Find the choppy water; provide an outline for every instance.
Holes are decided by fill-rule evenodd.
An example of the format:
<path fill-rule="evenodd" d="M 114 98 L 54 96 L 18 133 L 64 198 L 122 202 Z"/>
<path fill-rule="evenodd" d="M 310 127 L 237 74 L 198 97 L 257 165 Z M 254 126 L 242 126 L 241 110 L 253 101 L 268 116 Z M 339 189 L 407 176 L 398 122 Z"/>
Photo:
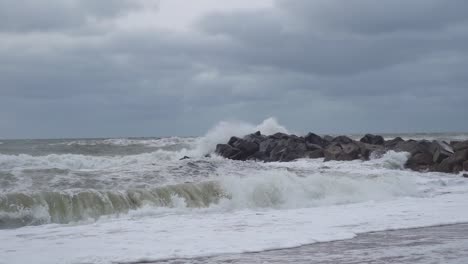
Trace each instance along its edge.
<path fill-rule="evenodd" d="M 221 123 L 203 137 L 195 138 L 67 139 L 55 140 L 0 140 L 0 238 L 0 263 L 105 263 L 124 261 L 154 260 L 168 258 L 244 252 L 295 246 L 321 241 L 349 238 L 358 233 L 385 229 L 433 225 L 443 223 L 468 222 L 468 212 L 461 210 L 468 195 L 468 182 L 460 176 L 433 173 L 418 173 L 402 169 L 408 154 L 390 152 L 383 157 L 364 162 L 360 161 L 324 163 L 320 160 L 301 160 L 289 163 L 262 163 L 225 160 L 214 155 L 208 159 L 205 155 L 213 152 L 216 143 L 224 143 L 232 135 L 242 135 L 260 130 L 265 134 L 289 131 L 270 119 L 257 126 L 240 123 Z M 396 136 L 419 139 L 461 140 L 468 139 L 468 134 L 442 134 L 384 135 L 389 138 Z M 436 208 L 441 213 L 431 215 Z M 186 160 L 179 160 L 185 156 L 193 157 Z"/>

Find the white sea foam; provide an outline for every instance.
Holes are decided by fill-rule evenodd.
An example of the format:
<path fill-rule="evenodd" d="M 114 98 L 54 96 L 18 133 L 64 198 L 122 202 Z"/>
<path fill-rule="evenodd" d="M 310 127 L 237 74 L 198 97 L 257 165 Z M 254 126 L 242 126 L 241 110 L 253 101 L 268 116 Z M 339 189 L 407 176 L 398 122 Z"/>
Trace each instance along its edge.
<path fill-rule="evenodd" d="M 226 177 L 222 179 L 221 184 L 230 199 L 225 199 L 221 202 L 222 206 L 239 209 L 246 208 L 271 208 L 284 209 L 299 208 L 340 204 L 353 203 L 372 200 L 377 201 L 384 200 L 396 197 L 409 196 L 415 196 L 419 195 L 419 191 L 413 178 L 398 176 L 369 176 L 364 174 L 357 177 L 338 175 L 333 175 L 333 173 L 319 173 L 303 177 L 298 177 L 295 173 L 282 171 L 268 171 L 249 177 L 240 178 L 238 177 Z"/>
<path fill-rule="evenodd" d="M 204 155 L 210 153 L 214 151 L 217 144 L 225 143 L 233 136 L 240 137 L 258 131 L 265 135 L 270 135 L 279 132 L 285 133 L 289 133 L 287 129 L 279 124 L 275 118 L 268 118 L 258 125 L 255 125 L 244 122 L 236 121 L 226 122 L 228 121 L 223 121 L 219 123 L 214 127 L 208 131 L 206 135 L 202 137 L 197 141 L 195 149 L 193 153 L 195 156 L 199 156 Z"/>
<path fill-rule="evenodd" d="M 122 146 L 139 145 L 151 147 L 166 147 L 174 145 L 184 144 L 191 145 L 195 140 L 195 138 L 185 137 L 164 137 L 166 138 L 152 139 L 147 139 L 125 138 L 99 139 L 89 139 L 77 140 L 66 142 L 54 143 L 50 145 L 67 145 L 71 146 L 76 145 L 86 146 L 107 145 Z"/>
<path fill-rule="evenodd" d="M 233 253 L 292 247 L 318 242 L 352 238 L 357 234 L 364 232 L 468 222 L 468 212 L 466 206 L 467 193 L 459 194 L 449 194 L 428 198 L 405 198 L 384 202 L 368 202 L 350 205 L 295 209 L 294 210 L 242 211 L 227 213 L 193 212 L 189 214 L 166 214 L 159 217 L 147 216 L 143 214 L 116 219 L 104 219 L 94 224 L 70 226 L 53 225 L 0 231 L 0 251 L 2 256 L 0 263 L 100 263 L 146 261 L 175 257 L 188 257 L 226 253 Z"/>
<path fill-rule="evenodd" d="M 61 169 L 82 170 L 105 169 L 109 169 L 117 167 L 130 166 L 137 166 L 150 164 L 156 161 L 169 160 L 173 160 L 177 158 L 185 152 L 185 150 L 180 151 L 180 153 L 169 151 L 158 150 L 154 152 L 135 155 L 121 156 L 96 156 L 73 154 L 53 154 L 42 156 L 34 156 L 26 154 L 14 155 L 6 155 L 0 154 L 0 169 L 9 170 L 17 168 L 26 169 L 57 168 Z"/>

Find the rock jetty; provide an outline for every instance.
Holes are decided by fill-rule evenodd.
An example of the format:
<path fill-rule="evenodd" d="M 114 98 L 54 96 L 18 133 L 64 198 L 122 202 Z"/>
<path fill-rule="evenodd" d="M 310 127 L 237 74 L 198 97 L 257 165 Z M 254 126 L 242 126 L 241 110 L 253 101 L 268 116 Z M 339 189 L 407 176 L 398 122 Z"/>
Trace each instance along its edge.
<path fill-rule="evenodd" d="M 458 173 L 462 171 L 468 171 L 468 141 L 454 141 L 450 142 L 421 140 L 404 140 L 399 137 L 386 141 L 382 136 L 367 134 L 358 141 L 352 139 L 346 136 L 339 136 L 335 137 L 327 136 L 322 137 L 313 133 L 309 133 L 305 137 L 280 133 L 268 136 L 263 135 L 258 132 L 241 137 L 233 137 L 225 144 L 217 144 L 216 153 L 221 156 L 230 159 L 243 161 L 248 160 L 253 160 L 267 162 L 287 162 L 302 158 L 324 158 L 324 161 L 332 161 L 368 160 L 372 153 L 377 156 L 382 155 L 388 151 L 406 152 L 410 154 L 405 167 L 417 171 L 434 171 L 450 173 Z"/>

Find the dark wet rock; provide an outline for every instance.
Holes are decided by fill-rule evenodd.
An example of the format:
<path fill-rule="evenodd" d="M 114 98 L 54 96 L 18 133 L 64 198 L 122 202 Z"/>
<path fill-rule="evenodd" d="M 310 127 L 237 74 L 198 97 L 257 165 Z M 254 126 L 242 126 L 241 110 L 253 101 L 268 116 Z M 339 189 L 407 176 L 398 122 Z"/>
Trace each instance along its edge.
<path fill-rule="evenodd" d="M 245 140 L 249 142 L 251 142 L 255 143 L 259 145 L 262 142 L 268 139 L 267 138 L 267 137 L 263 135 L 258 131 L 258 132 L 251 134 L 248 135 L 243 138 Z"/>
<path fill-rule="evenodd" d="M 211 158 L 212 157 L 211 154 L 207 154 L 203 157 L 207 158 Z"/>
<path fill-rule="evenodd" d="M 343 144 L 342 146 L 343 152 L 340 158 L 342 159 L 340 160 L 351 160 L 360 159 L 361 157 L 361 151 L 360 146 L 354 143 L 350 143 L 348 144 Z"/>
<path fill-rule="evenodd" d="M 463 168 L 463 166 L 464 162 L 468 160 L 468 149 L 466 149 L 456 152 L 448 158 L 444 159 L 441 163 L 435 166 L 434 170 L 436 171 L 449 173 L 456 172 L 460 172 Z"/>
<path fill-rule="evenodd" d="M 322 149 L 318 149 L 313 151 L 308 151 L 307 153 L 307 157 L 311 159 L 323 158 L 324 156 L 324 150 Z"/>
<path fill-rule="evenodd" d="M 409 140 L 407 141 L 403 141 L 397 144 L 396 145 L 393 149 L 394 150 L 400 152 L 408 152 L 412 154 L 412 155 L 418 153 L 429 153 L 433 154 L 433 147 L 432 142 L 425 140 L 417 141 L 413 140 Z"/>
<path fill-rule="evenodd" d="M 277 161 L 285 162 L 292 161 L 298 159 L 306 157 L 304 153 L 288 150 L 285 150 L 281 155 L 279 160 Z"/>
<path fill-rule="evenodd" d="M 239 149 L 235 148 L 230 145 L 226 144 L 218 144 L 216 148 L 216 153 L 223 157 L 232 159 L 241 152 Z"/>
<path fill-rule="evenodd" d="M 433 157 L 431 153 L 425 152 L 419 152 L 410 156 L 405 165 L 405 167 L 416 171 L 420 171 L 429 170 L 434 163 L 433 161 Z"/>
<path fill-rule="evenodd" d="M 246 139 L 237 139 L 231 146 L 238 149 L 247 157 L 253 154 L 259 150 L 259 146 L 257 143 L 245 140 Z"/>
<path fill-rule="evenodd" d="M 259 144 L 259 152 L 266 153 L 264 154 L 269 156 L 271 152 L 278 144 L 278 140 L 276 140 L 272 138 L 267 138 L 267 139 Z"/>
<path fill-rule="evenodd" d="M 401 142 L 405 142 L 404 141 L 401 137 L 397 137 L 391 140 L 385 141 L 384 144 L 385 148 L 390 149 L 394 149 L 397 144 Z"/>
<path fill-rule="evenodd" d="M 463 174 L 464 179 L 465 178 L 468 178 L 468 174 Z"/>
<path fill-rule="evenodd" d="M 339 160 L 339 157 L 342 152 L 342 148 L 340 144 L 331 144 L 324 149 L 324 153 L 325 161 L 335 160 Z"/>
<path fill-rule="evenodd" d="M 325 144 L 327 144 L 331 143 L 334 138 L 335 137 L 333 137 L 329 135 L 326 135 L 321 138 L 323 139 Z"/>
<path fill-rule="evenodd" d="M 436 163 L 440 163 L 445 159 L 449 157 L 454 154 L 454 151 L 450 145 L 445 142 L 433 141 L 433 150 L 434 148 L 433 155 L 433 162 Z"/>
<path fill-rule="evenodd" d="M 304 139 L 299 137 L 292 137 L 280 140 L 277 144 L 272 150 L 270 154 L 270 161 L 291 161 L 297 159 L 306 157 L 307 147 Z"/>
<path fill-rule="evenodd" d="M 285 162 L 303 158 L 322 158 L 326 161 L 335 160 L 339 161 L 358 160 L 368 160 L 371 156 L 376 157 L 382 156 L 385 152 L 391 150 L 411 153 L 405 165 L 406 168 L 419 171 L 437 171 L 450 173 L 463 171 L 468 169 L 468 141 L 458 142 L 451 144 L 442 141 L 412 140 L 404 140 L 398 137 L 385 142 L 382 137 L 377 135 L 367 134 L 359 141 L 355 141 L 346 136 L 338 136 L 334 138 L 327 136 L 321 137 L 313 133 L 309 133 L 304 137 L 279 133 L 269 136 L 262 135 L 259 131 L 242 137 L 232 137 L 227 144 L 219 144 L 216 149 L 216 153 L 226 158 L 237 160 L 252 160 L 268 162 L 280 161 Z"/>
<path fill-rule="evenodd" d="M 269 158 L 270 157 L 263 152 L 258 151 L 258 152 L 255 153 L 247 158 L 247 160 L 263 161 L 265 162 L 270 161 Z"/>
<path fill-rule="evenodd" d="M 354 141 L 350 138 L 346 136 L 338 136 L 334 138 L 333 138 L 332 142 L 335 143 L 345 144 L 349 144 L 353 142 Z"/>
<path fill-rule="evenodd" d="M 462 171 L 463 171 L 463 166 L 459 164 L 457 164 L 454 166 L 453 173 L 458 173 Z"/>
<path fill-rule="evenodd" d="M 348 144 L 333 143 L 325 148 L 324 152 L 325 160 L 326 161 L 334 160 L 341 161 L 347 161 L 351 160 L 360 159 L 361 155 L 361 150 L 358 144 L 352 142 Z"/>
<path fill-rule="evenodd" d="M 273 148 L 271 149 L 269 157 L 270 161 L 279 161 L 281 157 L 282 153 L 283 154 L 287 147 L 288 141 L 288 139 L 279 139 L 281 140 L 276 140 Z"/>
<path fill-rule="evenodd" d="M 320 146 L 324 146 L 325 143 L 323 138 L 313 133 L 308 133 L 305 137 L 305 139 L 306 143 Z"/>
<path fill-rule="evenodd" d="M 468 149 L 468 140 L 466 141 L 464 141 L 458 142 L 454 144 L 453 145 L 453 150 L 455 151 L 459 151 L 463 150 Z"/>
<path fill-rule="evenodd" d="M 375 154 L 377 157 L 381 156 L 385 153 L 385 149 L 383 146 L 379 145 L 374 145 L 360 142 L 356 142 L 360 149 L 360 158 L 364 160 L 368 160 L 370 158 L 371 154 Z"/>
<path fill-rule="evenodd" d="M 241 138 L 235 137 L 231 137 L 227 144 L 234 147 L 234 143 L 240 139 Z"/>
<path fill-rule="evenodd" d="M 322 146 L 320 145 L 310 143 L 306 141 L 306 144 L 305 142 L 307 150 L 312 151 L 318 150 L 322 149 Z"/>
<path fill-rule="evenodd" d="M 289 138 L 289 135 L 282 133 L 276 133 L 274 134 L 269 136 L 269 138 L 278 139 L 285 139 Z"/>
<path fill-rule="evenodd" d="M 186 156 L 183 157 L 178 160 L 183 160 L 190 159 L 190 157 Z"/>
<path fill-rule="evenodd" d="M 379 135 L 366 134 L 363 138 L 360 139 L 360 142 L 373 145 L 383 145 L 385 141 L 383 137 Z"/>
<path fill-rule="evenodd" d="M 400 151 L 409 152 L 410 156 L 404 167 L 414 170 L 419 171 L 428 170 L 433 168 L 435 163 L 434 159 L 439 160 L 443 160 L 443 158 L 448 158 L 445 156 L 445 152 L 450 150 L 444 144 L 436 141 L 431 142 L 426 140 L 417 141 L 413 140 L 406 141 L 402 141 L 396 144 L 392 149 L 396 151 Z"/>

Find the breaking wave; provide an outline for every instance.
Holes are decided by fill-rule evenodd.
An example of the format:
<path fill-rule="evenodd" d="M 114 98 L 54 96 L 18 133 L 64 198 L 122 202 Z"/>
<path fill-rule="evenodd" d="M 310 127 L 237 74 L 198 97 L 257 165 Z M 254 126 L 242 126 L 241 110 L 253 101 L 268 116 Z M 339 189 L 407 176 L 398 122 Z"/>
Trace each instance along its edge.
<path fill-rule="evenodd" d="M 182 184 L 151 189 L 147 189 L 122 191 L 104 191 L 90 190 L 42 192 L 29 194 L 25 193 L 11 193 L 4 195 L 0 195 L 0 228 L 13 228 L 28 225 L 35 225 L 51 223 L 67 223 L 91 219 L 96 219 L 104 215 L 112 215 L 125 214 L 131 211 L 145 206 L 160 207 L 172 207 L 180 205 L 181 198 L 184 206 L 191 207 L 205 207 L 215 202 L 220 198 L 219 188 L 213 181 L 199 184 Z"/>
<path fill-rule="evenodd" d="M 164 148 L 145 153 L 108 156 L 73 154 L 58 154 L 40 155 L 24 154 L 14 155 L 0 154 L 0 182 L 3 192 L 0 196 L 0 228 L 11 228 L 52 223 L 69 223 L 97 219 L 104 216 L 117 216 L 136 212 L 140 210 L 171 210 L 176 208 L 184 213 L 188 210 L 286 209 L 352 203 L 373 200 L 382 200 L 405 196 L 423 195 L 417 173 L 402 170 L 409 154 L 390 152 L 366 162 L 358 161 L 343 162 L 335 161 L 324 163 L 320 160 L 300 160 L 289 163 L 263 163 L 231 161 L 216 157 L 204 159 L 205 155 L 213 152 L 217 143 L 225 143 L 232 136 L 240 136 L 258 131 L 267 136 L 278 132 L 289 133 L 287 129 L 279 124 L 274 118 L 270 118 L 257 125 L 240 122 L 221 122 L 199 138 L 172 138 L 148 140 L 134 139 L 115 139 L 83 142 L 73 141 L 70 145 L 91 144 L 131 145 L 138 144 L 158 146 Z M 47 174 L 60 175 L 58 185 L 52 185 L 52 178 L 38 176 Z M 89 185 L 76 186 L 70 183 L 89 180 Z M 178 161 L 185 156 L 193 157 L 192 161 Z M 35 182 L 45 178 L 41 184 L 45 188 L 38 188 Z M 23 182 L 27 188 L 17 188 L 13 185 Z M 167 176 L 172 180 L 153 181 Z M 83 172 L 78 179 L 75 172 Z M 115 180 L 120 184 L 110 186 Z"/>
<path fill-rule="evenodd" d="M 252 168 L 242 172 L 242 175 L 235 175 L 228 170 L 216 180 L 197 183 L 176 184 L 149 189 L 135 189 L 123 191 L 75 190 L 32 193 L 8 193 L 0 196 L 0 228 L 10 228 L 51 223 L 66 223 L 97 219 L 103 216 L 115 216 L 149 208 L 156 211 L 176 208 L 180 211 L 198 209 L 218 211 L 252 209 L 288 209 L 352 203 L 374 200 L 383 200 L 405 196 L 417 196 L 423 194 L 414 178 L 403 174 L 375 173 L 374 169 L 383 170 L 389 157 L 378 160 L 380 168 L 372 165 L 372 161 L 368 163 L 356 163 L 350 173 L 344 173 L 341 167 L 337 166 L 330 169 L 301 171 L 301 161 L 297 162 L 298 172 L 287 168 L 275 168 L 275 163 L 266 170 Z M 362 173 L 352 173 L 357 169 L 361 169 Z M 366 165 L 370 168 L 366 172 Z"/>

